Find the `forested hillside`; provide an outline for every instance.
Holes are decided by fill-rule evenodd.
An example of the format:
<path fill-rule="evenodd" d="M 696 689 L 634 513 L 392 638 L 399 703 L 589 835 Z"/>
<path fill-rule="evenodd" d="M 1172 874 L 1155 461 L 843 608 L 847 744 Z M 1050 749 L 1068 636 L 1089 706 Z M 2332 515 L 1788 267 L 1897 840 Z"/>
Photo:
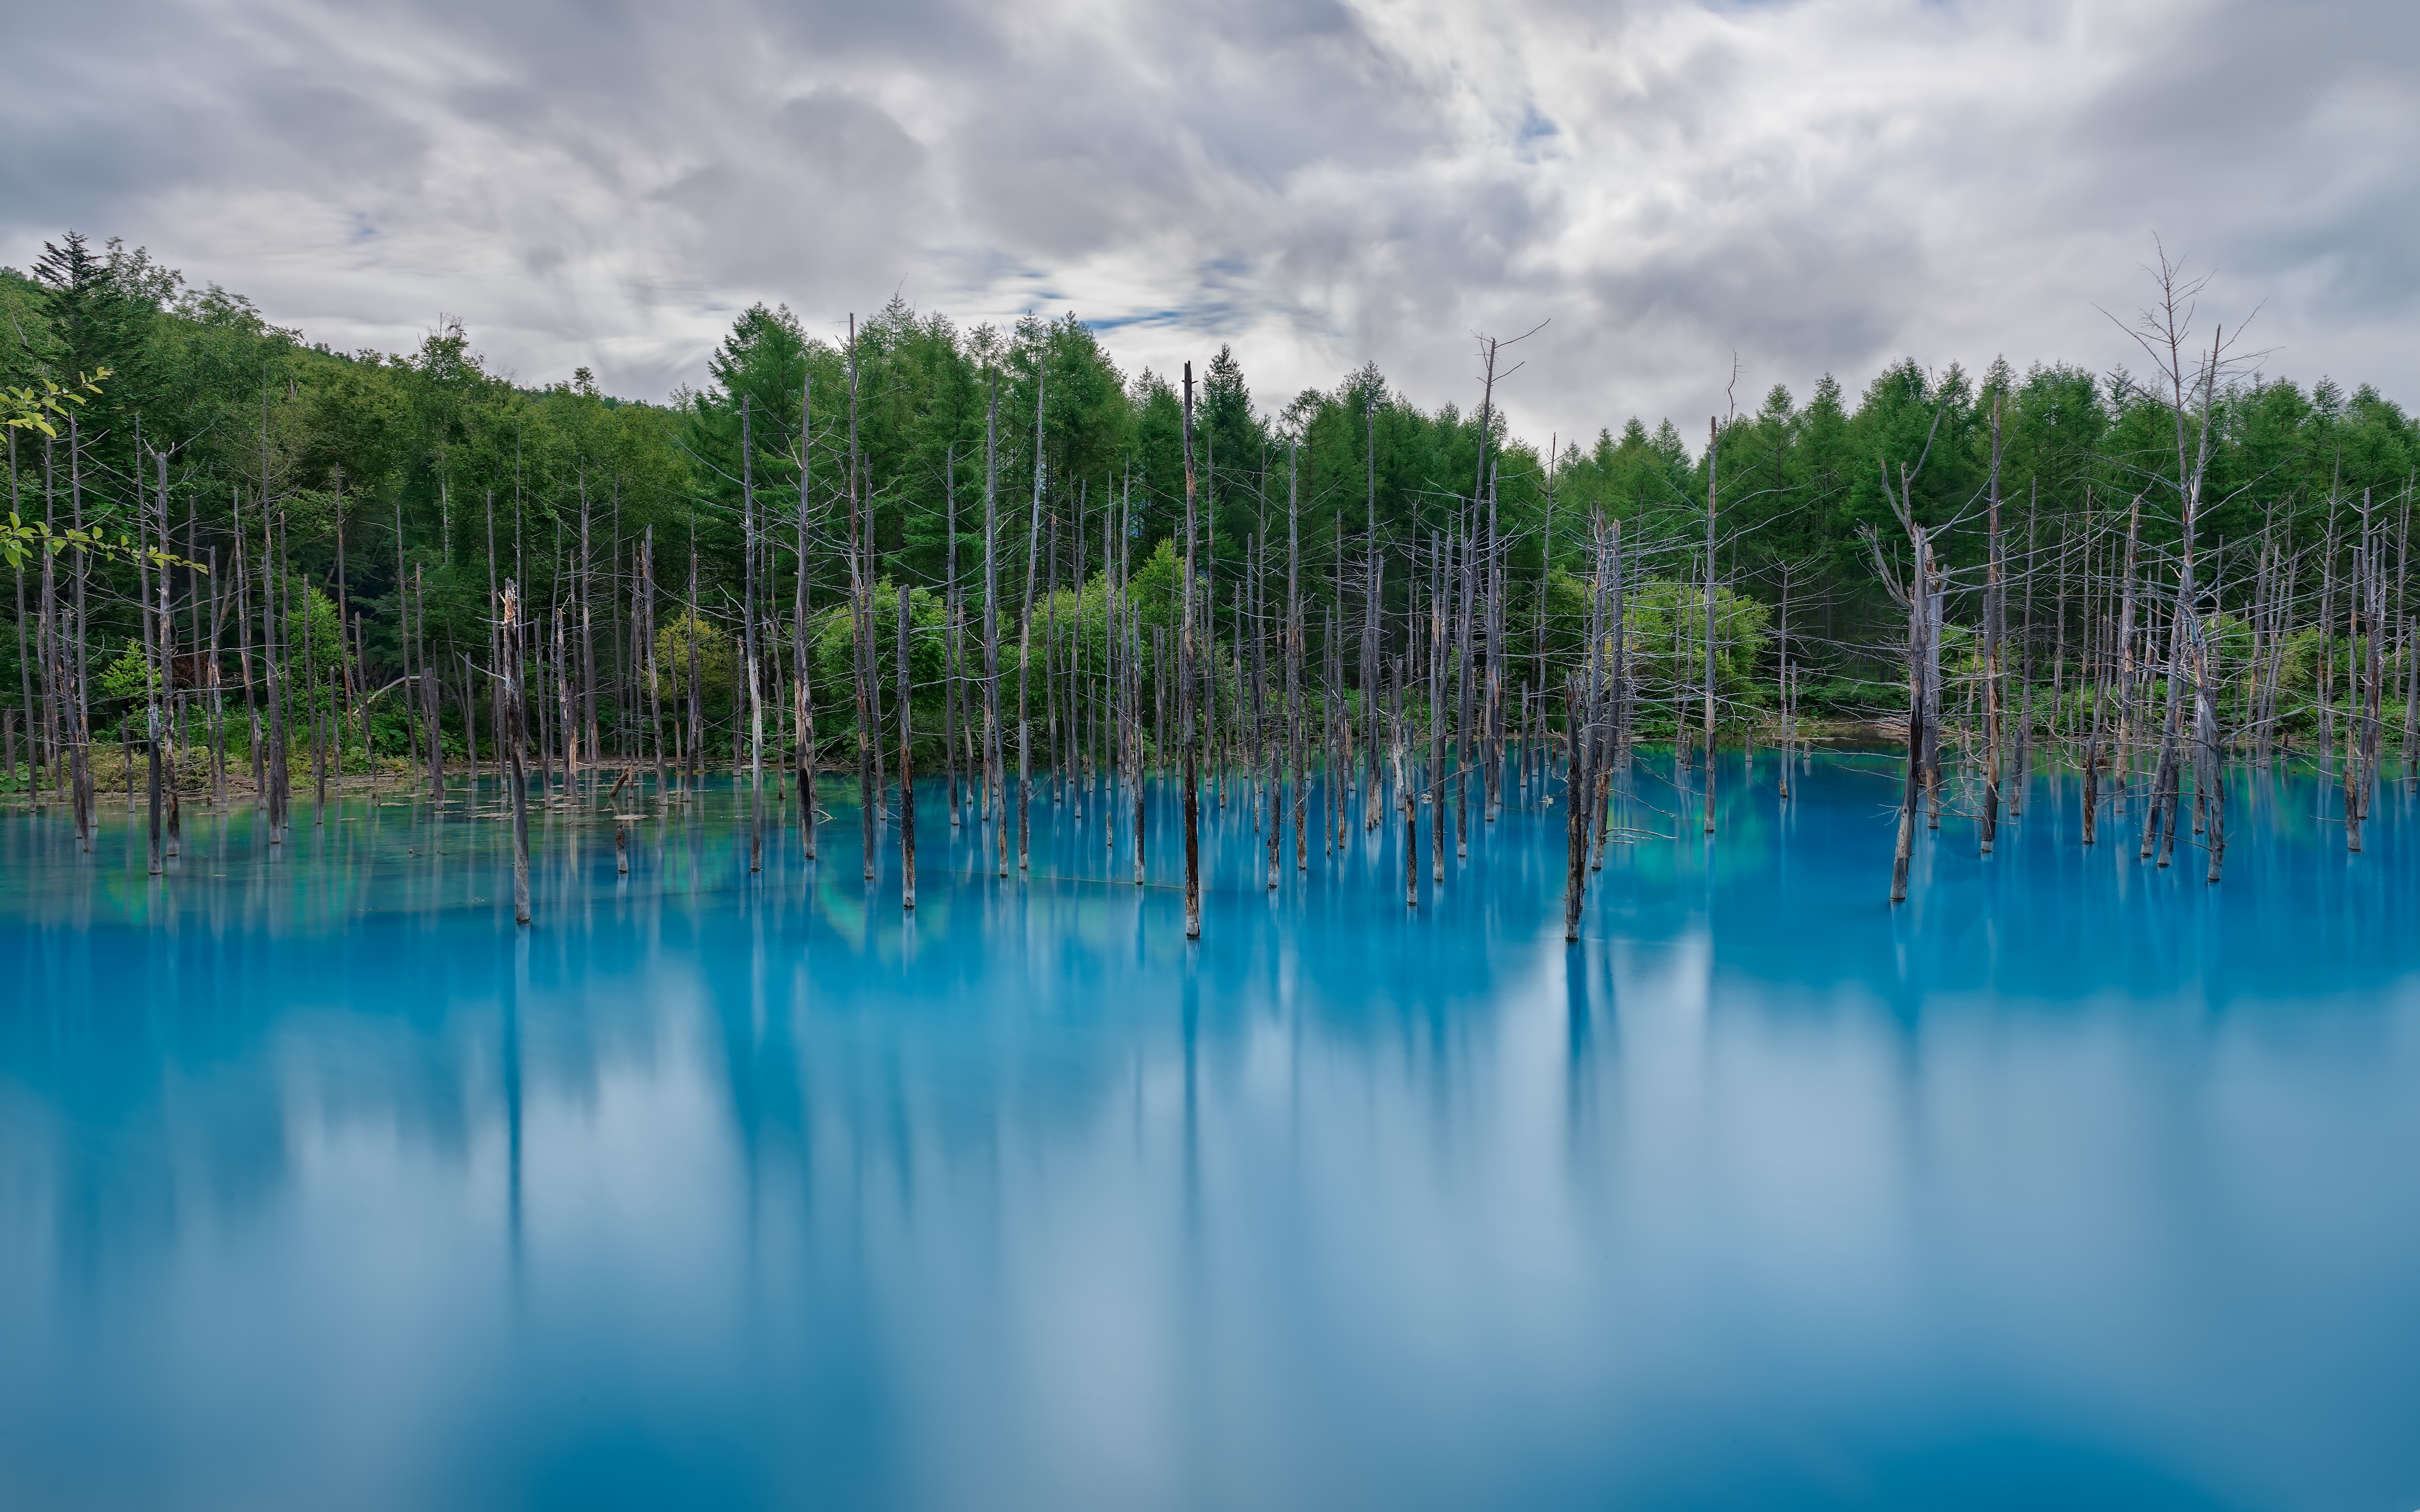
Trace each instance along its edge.
<path fill-rule="evenodd" d="M 1181 377 L 1125 369 L 1078 314 L 968 330 L 893 301 L 839 342 L 810 336 L 786 308 L 743 314 L 691 387 L 657 405 L 601 394 L 585 369 L 535 383 L 489 372 L 473 332 L 449 325 L 405 353 L 331 351 L 221 287 L 194 288 L 147 253 L 66 236 L 29 270 L 0 270 L 0 382 L 14 388 L 107 373 L 54 429 L 9 429 L 9 505 L 22 522 L 127 534 L 180 559 L 163 582 L 132 556 L 35 550 L 18 564 L 0 655 L 18 752 L 31 731 L 54 749 L 79 717 L 101 744 L 163 684 L 191 719 L 203 694 L 257 702 L 271 605 L 308 631 L 287 645 L 361 740 L 392 756 L 419 748 L 401 679 L 430 683 L 446 750 L 462 749 L 464 710 L 486 710 L 499 593 L 516 584 L 546 685 L 594 758 L 628 753 L 642 718 L 671 721 L 655 738 L 733 747 L 752 642 L 776 722 L 806 641 L 818 741 L 850 738 L 856 615 L 887 638 L 905 585 L 918 625 L 980 625 L 988 600 L 1007 653 L 1102 667 L 1107 554 L 1115 549 L 1140 625 L 1173 625 L 1187 490 Z M 1892 365 L 1852 393 L 1827 375 L 1802 397 L 1779 386 L 1717 426 L 1618 417 L 1587 444 L 1512 435 L 1482 394 L 1406 396 L 1367 366 L 1323 391 L 1255 394 L 1241 356 L 1222 347 L 1199 368 L 1193 418 L 1205 630 L 1214 662 L 1275 632 L 1294 562 L 1315 694 L 1355 699 L 1370 667 L 1410 653 L 1450 540 L 1481 556 L 1479 640 L 1495 629 L 1513 706 L 1559 680 L 1582 639 L 1600 520 L 1621 522 L 1644 729 L 1689 696 L 1706 583 L 1714 584 L 1725 721 L 1755 717 L 1786 654 L 1818 713 L 1875 714 L 1902 702 L 1904 653 L 1866 530 L 1896 562 L 1906 543 L 1884 489 L 1906 467 L 1917 521 L 1943 526 L 1951 626 L 1978 615 L 1984 499 L 1998 410 L 2002 523 L 2027 602 L 2009 618 L 2040 679 L 2084 654 L 2131 505 L 2139 498 L 2145 582 L 2177 535 L 2178 469 L 2211 433 L 2198 532 L 2220 609 L 2246 603 L 2272 563 L 2295 621 L 2332 634 L 2324 604 L 2366 501 L 2386 548 L 2399 624 L 2406 515 L 2420 435 L 2399 408 L 2367 387 L 2243 374 L 2199 396 L 2061 364 Z M 933 635 L 930 722 L 919 675 L 918 738 L 938 735 L 957 639 Z M 682 705 L 695 664 L 697 729 L 647 704 Z M 1365 644 L 1374 549 L 1380 642 Z M 2282 673 L 2312 682 L 2316 654 Z"/>

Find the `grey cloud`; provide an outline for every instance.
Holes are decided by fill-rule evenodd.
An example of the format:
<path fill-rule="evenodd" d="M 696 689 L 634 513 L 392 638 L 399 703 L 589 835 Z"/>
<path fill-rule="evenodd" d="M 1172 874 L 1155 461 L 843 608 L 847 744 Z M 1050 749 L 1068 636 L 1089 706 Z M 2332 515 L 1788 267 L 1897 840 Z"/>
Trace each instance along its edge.
<path fill-rule="evenodd" d="M 44 233 L 54 235 L 71 223 L 81 227 L 169 189 L 204 178 L 209 160 L 207 145 L 187 135 L 158 145 L 132 122 L 96 123 L 88 130 L 8 131 L 17 149 L 0 156 L 0 224 L 16 240 L 39 244 Z"/>
<path fill-rule="evenodd" d="M 304 166 L 340 190 L 365 178 L 381 183 L 411 174 L 420 165 L 427 149 L 427 135 L 415 125 L 364 94 L 314 80 L 292 69 L 252 75 L 230 92 L 256 136 L 281 145 L 289 158 L 288 168 Z"/>
<path fill-rule="evenodd" d="M 695 378 L 733 309 L 785 300 L 818 330 L 904 290 L 972 324 L 1043 304 L 1100 319 L 1129 371 L 1234 340 L 1260 394 L 1293 393 L 1373 357 L 1419 403 L 1469 402 L 1471 332 L 1517 332 L 1551 316 L 1509 398 L 1522 424 L 1586 435 L 1630 413 L 1703 415 L 1741 353 L 1745 393 L 1833 371 L 1854 388 L 1884 362 L 2063 358 L 2101 366 L 2118 354 L 2093 305 L 2129 303 L 2154 228 L 2225 274 L 2215 292 L 2263 316 L 2285 366 L 2420 387 L 2420 300 L 2407 272 L 2420 195 L 2409 152 L 2420 14 L 2377 3 L 2292 8 L 2190 0 L 2156 33 L 2135 13 L 1813 0 L 1775 8 L 1537 0 L 1419 18 L 1335 0 L 1236 0 L 1121 10 L 1041 0 L 1003 8 L 947 0 L 706 0 L 675 8 L 630 0 L 383 0 L 335 10 L 290 0 L 138 1 L 14 15 L 0 119 L 23 150 L 0 162 L 0 258 L 21 263 L 67 225 L 147 243 L 171 263 L 256 295 L 274 317 L 326 319 L 332 340 L 408 346 L 441 308 L 464 316 L 498 363 L 543 378 L 586 360 L 621 391 L 652 395 Z"/>
<path fill-rule="evenodd" d="M 727 78 L 741 71 L 751 54 L 804 53 L 839 62 L 894 57 L 952 61 L 997 48 L 988 8 L 940 0 L 898 0 L 873 6 L 851 0 L 697 0 L 672 7 L 650 0 L 535 0 L 499 5 L 487 0 L 386 0 L 366 9 L 394 24 L 460 39 L 466 54 L 517 69 L 528 78 L 579 93 L 610 91 L 652 68 L 719 67 Z"/>
<path fill-rule="evenodd" d="M 449 92 L 447 99 L 454 111 L 468 121 L 519 132 L 541 127 L 551 112 L 545 100 L 526 86 L 482 83 L 477 85 L 458 86 Z"/>
<path fill-rule="evenodd" d="M 828 167 L 835 179 L 860 191 L 898 184 L 918 170 L 924 154 L 923 148 L 879 108 L 831 91 L 819 91 L 786 101 L 774 115 L 775 131 L 801 153 L 808 163 Z"/>

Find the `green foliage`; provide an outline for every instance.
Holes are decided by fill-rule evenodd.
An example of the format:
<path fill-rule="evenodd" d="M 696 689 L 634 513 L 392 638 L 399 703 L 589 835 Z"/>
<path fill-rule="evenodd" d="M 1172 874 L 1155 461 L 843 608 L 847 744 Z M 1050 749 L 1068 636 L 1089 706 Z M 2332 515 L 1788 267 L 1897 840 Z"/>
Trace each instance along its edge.
<path fill-rule="evenodd" d="M 860 725 L 855 664 L 857 625 L 845 604 L 829 609 L 816 618 L 809 638 L 819 740 L 853 743 Z M 947 609 L 941 596 L 925 590 L 911 590 L 908 608 L 911 725 L 917 749 L 938 760 L 945 725 L 944 687 L 947 663 Z M 869 614 L 874 669 L 879 683 L 868 694 L 886 702 L 868 730 L 895 748 L 899 607 L 896 582 L 886 580 L 874 585 Z M 1002 645 L 1003 717 L 1015 718 L 1017 659 L 1014 643 Z M 1030 708 L 1040 710 L 1047 691 L 1039 672 L 1041 659 L 1037 647 L 1029 692 Z M 981 656 L 970 639 L 970 657 Z"/>
<path fill-rule="evenodd" d="M 1665 698 L 1704 687 L 1707 596 L 1702 582 L 1652 578 L 1629 583 L 1623 625 L 1629 667 L 1643 697 Z M 1761 681 L 1770 671 L 1760 671 L 1772 639 L 1772 609 L 1751 595 L 1718 583 L 1714 590 L 1716 679 L 1718 693 L 1733 702 L 1761 696 Z M 1550 582 L 1547 650 L 1559 665 L 1574 666 L 1586 655 L 1590 590 L 1586 580 L 1557 568 Z M 1517 642 L 1513 652 L 1515 666 L 1530 650 Z"/>
<path fill-rule="evenodd" d="M 737 315 L 696 387 L 659 406 L 610 398 L 585 370 L 526 386 L 491 371 L 459 325 L 444 325 L 407 352 L 335 351 L 272 325 L 242 296 L 188 283 L 142 249 L 67 236 L 24 272 L 0 269 L 0 305 L 22 340 L 0 344 L 12 469 L 0 560 L 29 569 L 62 552 L 88 574 L 96 645 L 138 636 L 138 554 L 163 551 L 127 458 L 165 438 L 172 558 L 188 553 L 227 585 L 241 551 L 249 643 L 258 648 L 260 584 L 290 571 L 317 664 L 334 665 L 342 640 L 330 597 L 342 541 L 344 599 L 364 620 L 372 687 L 428 656 L 451 677 L 487 656 L 494 586 L 509 579 L 542 616 L 590 592 L 599 669 L 636 654 L 627 609 L 644 545 L 655 592 L 659 692 L 685 699 L 689 636 L 699 643 L 703 700 L 719 721 L 743 703 L 732 628 L 748 573 L 744 520 L 759 527 L 757 606 L 787 623 L 803 589 L 819 719 L 846 730 L 849 548 L 868 548 L 876 579 L 913 585 L 920 669 L 951 584 L 978 621 L 987 494 L 996 516 L 1001 640 L 1015 667 L 1034 535 L 1060 542 L 1060 594 L 1032 571 L 1035 634 L 1054 611 L 1089 668 L 1105 656 L 1104 532 L 1130 554 L 1132 606 L 1147 627 L 1175 626 L 1187 501 L 1182 375 L 1121 369 L 1099 332 L 1068 311 L 966 329 L 897 300 L 849 330 L 759 304 Z M 1710 491 L 1715 503 L 1719 682 L 1733 703 L 1767 696 L 1781 573 L 1791 574 L 1792 652 L 1842 701 L 1893 688 L 1873 626 L 1890 620 L 1860 530 L 1903 549 L 1883 486 L 1905 475 L 1916 517 L 1945 526 L 1944 560 L 1967 577 L 1985 553 L 1978 515 L 1996 448 L 2008 538 L 2063 552 L 2142 499 L 2145 562 L 2168 563 L 2180 533 L 2176 412 L 2131 376 L 2057 365 L 1929 368 L 1902 359 L 1854 387 L 1826 375 L 1800 394 L 1777 386 L 1706 432 L 1640 416 L 1541 447 L 1451 404 L 1424 410 L 1371 365 L 1292 396 L 1253 389 L 1243 355 L 1223 347 L 1193 367 L 1193 548 L 1223 636 L 1249 563 L 1282 564 L 1290 502 L 1297 508 L 1314 659 L 1341 585 L 1348 667 L 1358 667 L 1359 599 L 1377 557 L 1385 620 L 1397 639 L 1436 536 L 1493 518 L 1510 556 L 1509 651 L 1524 682 L 1543 652 L 1564 666 L 1581 650 L 1590 519 L 1621 523 L 1636 665 L 1652 689 L 1694 687 L 1702 665 L 1700 569 Z M 2306 561 L 2347 535 L 2366 492 L 2387 508 L 2420 466 L 2420 425 L 2374 390 L 2260 378 L 2215 396 L 2200 540 L 2269 541 Z M 2252 575 L 2231 559 L 2218 651 L 2230 679 L 2251 675 L 2238 609 Z M 2321 638 L 2290 642 L 2283 682 L 2299 696 L 2315 687 Z M 1838 647 L 1816 646 L 1797 606 L 1819 599 L 1842 621 Z M 1978 609 L 1963 589 L 1950 603 L 1953 665 Z"/>
<path fill-rule="evenodd" d="M 45 377 L 38 389 L 30 386 L 0 387 L 0 426 L 36 431 L 55 440 L 59 434 L 58 424 L 70 414 L 70 406 L 82 406 L 102 392 L 97 380 L 110 377 L 110 370 L 105 367 L 91 375 L 79 375 L 73 383 L 65 387 Z"/>
<path fill-rule="evenodd" d="M 95 679 L 98 688 L 105 698 L 117 701 L 144 701 L 162 687 L 163 678 L 151 664 L 140 640 L 129 640 L 120 654 L 101 669 Z"/>
<path fill-rule="evenodd" d="M 0 565 L 22 569 L 44 555 L 55 556 L 69 549 L 108 562 L 126 563 L 144 562 L 155 568 L 173 566 L 201 569 L 198 564 L 152 547 L 139 545 L 122 532 L 113 541 L 98 527 L 54 530 L 46 521 L 24 522 L 13 511 L 0 527 Z"/>
<path fill-rule="evenodd" d="M 290 583 L 289 590 L 295 596 L 297 613 L 287 632 L 289 639 L 279 650 L 288 677 L 300 678 L 308 671 L 315 678 L 325 679 L 342 661 L 344 640 L 342 625 L 334 600 L 318 589 Z"/>
<path fill-rule="evenodd" d="M 655 671 L 661 699 L 686 699 L 690 693 L 692 654 L 696 664 L 696 681 L 701 700 L 726 706 L 734 696 L 735 669 L 737 663 L 731 638 L 720 628 L 685 609 L 656 632 Z"/>
<path fill-rule="evenodd" d="M 1703 689 L 1706 647 L 1707 596 L 1704 584 L 1652 578 L 1637 585 L 1624 619 L 1632 668 L 1649 696 L 1674 689 Z M 1761 696 L 1758 667 L 1769 639 L 1771 610 L 1762 602 L 1717 584 L 1713 593 L 1717 694 L 1732 702 Z"/>

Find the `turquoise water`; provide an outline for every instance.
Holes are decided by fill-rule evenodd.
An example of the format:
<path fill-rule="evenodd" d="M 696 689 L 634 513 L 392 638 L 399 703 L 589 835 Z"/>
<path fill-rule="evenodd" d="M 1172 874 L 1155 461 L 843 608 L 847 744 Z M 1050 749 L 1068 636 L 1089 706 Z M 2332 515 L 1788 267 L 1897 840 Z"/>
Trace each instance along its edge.
<path fill-rule="evenodd" d="M 925 794 L 918 912 L 902 919 L 894 863 L 864 884 L 845 784 L 831 782 L 819 867 L 782 830 L 751 880 L 726 786 L 685 817 L 644 821 L 619 879 L 608 824 L 567 812 L 536 824 L 536 927 L 515 930 L 498 825 L 353 801 L 269 859 L 250 814 L 189 816 L 178 875 L 147 881 L 117 808 L 89 858 L 53 814 L 0 822 L 0 1506 L 87 1508 L 872 1507 L 2381 1508 L 2420 1506 L 2420 995 L 2411 801 L 2383 794 L 2363 856 L 2348 856 L 2316 781 L 2241 779 L 2226 882 L 2077 844 L 2074 787 L 2048 778 L 1989 860 L 1954 819 L 1920 853 L 1914 902 L 1886 906 L 1895 763 L 1820 757 L 1787 810 L 1731 756 L 1711 847 L 1650 767 L 1638 842 L 1610 851 L 1576 949 L 1560 940 L 1561 809 L 1508 811 L 1407 915 L 1395 825 L 1267 890 L 1241 798 L 1205 810 L 1214 866 L 1201 946 L 1183 942 L 1171 804 L 1158 803 L 1147 889 L 1087 816 L 1036 805 L 1034 878 L 1000 882 Z"/>

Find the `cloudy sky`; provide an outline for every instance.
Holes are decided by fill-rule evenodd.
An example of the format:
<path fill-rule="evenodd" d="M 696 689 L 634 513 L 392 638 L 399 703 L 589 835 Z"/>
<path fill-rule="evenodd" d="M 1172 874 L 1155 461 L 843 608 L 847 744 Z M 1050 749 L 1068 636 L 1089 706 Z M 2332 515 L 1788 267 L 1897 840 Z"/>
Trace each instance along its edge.
<path fill-rule="evenodd" d="M 2368 381 L 2419 402 L 2420 7 L 2175 0 L 2093 4 L 1803 0 L 1776 4 L 1207 0 L 1180 7 L 997 0 L 137 0 L 101 6 L 0 0 L 0 260 L 23 267 L 64 228 L 122 237 L 337 347 L 410 347 L 442 314 L 460 317 L 495 365 L 535 383 L 588 363 L 613 392 L 652 398 L 702 378 L 704 356 L 739 307 L 783 301 L 825 332 L 893 294 L 969 322 L 1069 309 L 1099 326 L 1128 372 L 1235 346 L 1264 406 L 1373 358 L 1421 405 L 1475 398 L 1474 333 L 1533 335 L 1506 397 L 1523 431 L 1588 435 L 1634 412 L 1701 429 L 1739 362 L 1741 402 L 1833 370 L 1854 391 L 1886 360 L 2122 362 L 2125 340 L 2102 314 L 2140 303 L 2154 235 L 2213 278 L 2204 318 L 2249 314 L 2271 372 Z"/>

